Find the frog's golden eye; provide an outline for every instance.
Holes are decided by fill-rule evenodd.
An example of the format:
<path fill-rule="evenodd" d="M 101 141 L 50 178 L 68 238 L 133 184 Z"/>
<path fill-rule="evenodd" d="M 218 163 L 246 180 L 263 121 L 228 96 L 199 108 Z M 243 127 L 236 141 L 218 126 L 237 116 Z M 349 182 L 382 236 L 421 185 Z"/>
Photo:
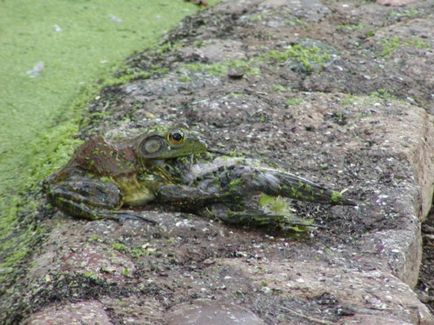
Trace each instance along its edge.
<path fill-rule="evenodd" d="M 184 139 L 184 135 L 182 131 L 177 130 L 177 131 L 170 132 L 167 137 L 170 144 L 176 145 L 181 144 L 183 143 Z"/>

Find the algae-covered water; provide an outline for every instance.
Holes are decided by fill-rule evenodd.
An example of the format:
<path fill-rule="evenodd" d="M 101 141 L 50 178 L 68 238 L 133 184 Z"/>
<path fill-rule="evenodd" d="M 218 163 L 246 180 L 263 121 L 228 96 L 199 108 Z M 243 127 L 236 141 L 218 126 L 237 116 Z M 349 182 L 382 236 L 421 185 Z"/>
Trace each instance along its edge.
<path fill-rule="evenodd" d="M 7 0 L 0 2 L 0 135 L 0 188 L 14 191 L 15 184 L 23 178 L 25 171 L 22 155 L 26 153 L 30 142 L 70 108 L 70 102 L 82 88 L 91 84 L 134 50 L 143 48 L 151 44 L 166 30 L 186 14 L 191 13 L 195 8 L 180 0 L 130 0 L 126 1 L 92 0 Z"/>
<path fill-rule="evenodd" d="M 0 191 L 0 253 L 11 252 L 6 254 L 0 254 L 0 271 L 23 256 L 24 251 L 6 261 L 5 255 L 10 257 L 15 247 L 33 233 L 9 237 L 18 210 L 23 204 L 19 195 L 66 161 L 77 142 L 72 136 L 76 133 L 80 112 L 98 89 L 96 81 L 109 77 L 115 68 L 133 51 L 155 45 L 158 38 L 184 16 L 192 13 L 198 8 L 181 0 L 36 0 L 1 0 L 0 5 Z"/>

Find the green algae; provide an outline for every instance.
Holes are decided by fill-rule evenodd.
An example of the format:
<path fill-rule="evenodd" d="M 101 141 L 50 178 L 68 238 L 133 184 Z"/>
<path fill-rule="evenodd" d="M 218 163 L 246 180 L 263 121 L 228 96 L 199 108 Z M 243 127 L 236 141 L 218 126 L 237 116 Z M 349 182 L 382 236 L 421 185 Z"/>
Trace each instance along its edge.
<path fill-rule="evenodd" d="M 401 38 L 398 36 L 393 36 L 393 37 L 381 39 L 379 42 L 382 48 L 380 56 L 384 58 L 388 58 L 392 56 L 398 49 L 403 47 L 419 49 L 430 49 L 431 47 L 429 43 L 425 40 L 419 37 L 413 37 L 405 39 Z"/>
<path fill-rule="evenodd" d="M 181 1 L 165 0 L 133 0 L 126 2 L 99 0 L 76 1 L 58 0 L 47 0 L 42 2 L 5 0 L 0 3 L 0 57 L 2 61 L 0 68 L 0 117 L 2 121 L 0 151 L 0 284 L 23 258 L 29 253 L 30 247 L 43 233 L 43 229 L 32 221 L 32 216 L 37 215 L 38 202 L 26 193 L 39 191 L 41 181 L 68 160 L 75 147 L 81 142 L 76 139 L 81 112 L 105 84 L 115 84 L 146 76 L 138 74 L 123 76 L 121 80 L 111 77 L 114 71 L 119 69 L 122 60 L 135 50 L 156 46 L 158 38 L 184 16 L 196 11 L 197 7 Z"/>
<path fill-rule="evenodd" d="M 298 64 L 305 73 L 312 73 L 315 69 L 315 67 L 323 68 L 327 63 L 331 61 L 332 57 L 332 52 L 328 49 L 322 48 L 318 46 L 314 43 L 310 44 L 307 41 L 306 44 L 296 44 L 292 45 L 285 49 L 280 51 L 276 50 L 272 50 L 268 52 L 264 55 L 264 58 L 279 63 L 283 63 L 289 61 L 293 61 Z"/>
<path fill-rule="evenodd" d="M 29 151 L 28 146 L 32 139 L 46 133 L 45 129 L 58 123 L 58 118 L 70 110 L 70 103 L 83 89 L 91 86 L 96 80 L 109 76 L 118 63 L 135 49 L 155 44 L 157 38 L 184 15 L 193 12 L 195 7 L 186 5 L 181 1 L 146 1 L 134 0 L 125 5 L 121 2 L 100 0 L 80 1 L 53 0 L 36 3 L 32 1 L 3 1 L 0 5 L 0 28 L 2 35 L 0 42 L 1 72 L 2 86 L 0 90 L 0 117 L 2 121 L 0 150 L 1 154 L 0 163 L 3 168 L 0 177 L 1 185 L 15 188 L 16 176 L 21 176 L 21 171 L 13 167 L 25 165 L 21 154 Z M 44 67 L 40 74 L 32 78 L 26 73 L 39 62 L 44 62 Z"/>
<path fill-rule="evenodd" d="M 177 69 L 178 79 L 181 82 L 192 82 L 194 73 L 201 73 L 216 77 L 225 77 L 232 70 L 237 72 L 246 77 L 257 77 L 261 76 L 262 70 L 265 66 L 268 69 L 276 64 L 287 64 L 292 68 L 300 72 L 308 74 L 322 70 L 326 64 L 330 62 L 336 54 L 334 49 L 317 41 L 307 39 L 298 44 L 291 45 L 282 50 L 269 50 L 260 55 L 247 59 L 242 59 L 226 60 L 214 63 L 187 63 L 183 64 Z M 273 85 L 273 91 L 278 92 L 284 92 L 290 90 L 283 85 Z"/>
<path fill-rule="evenodd" d="M 303 103 L 305 101 L 301 98 L 298 98 L 294 97 L 296 98 L 291 98 L 287 99 L 286 104 L 288 106 L 297 106 Z"/>
<path fill-rule="evenodd" d="M 215 76 L 220 77 L 227 75 L 230 70 L 232 69 L 242 73 L 248 76 L 260 76 L 260 69 L 256 66 L 254 60 L 243 60 L 239 59 L 237 60 L 229 60 L 218 63 L 209 64 L 201 63 L 189 63 L 185 64 L 179 69 L 178 73 L 181 74 L 181 79 L 188 72 L 197 72 L 204 73 Z"/>
<path fill-rule="evenodd" d="M 340 204 L 338 203 L 342 202 L 343 197 L 341 192 L 333 191 L 331 195 L 331 199 L 330 197 L 332 203 L 335 204 Z"/>
<path fill-rule="evenodd" d="M 311 219 L 300 218 L 295 215 L 291 206 L 289 202 L 286 198 L 279 196 L 272 196 L 262 193 L 259 197 L 258 202 L 259 206 L 266 212 L 276 220 L 280 217 L 278 224 L 282 231 L 289 231 L 299 233 L 303 233 L 309 231 L 310 227 L 314 226 L 313 220 Z"/>
<path fill-rule="evenodd" d="M 112 248 L 120 252 L 126 252 L 127 250 L 127 249 L 126 245 L 122 243 L 117 242 L 112 244 Z"/>

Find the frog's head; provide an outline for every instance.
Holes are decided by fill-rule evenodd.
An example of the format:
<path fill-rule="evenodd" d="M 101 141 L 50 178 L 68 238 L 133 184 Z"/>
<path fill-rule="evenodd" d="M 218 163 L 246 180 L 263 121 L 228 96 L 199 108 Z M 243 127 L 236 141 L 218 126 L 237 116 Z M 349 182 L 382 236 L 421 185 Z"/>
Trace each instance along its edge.
<path fill-rule="evenodd" d="M 191 155 L 191 154 L 204 153 L 207 149 L 206 143 L 201 139 L 200 134 L 183 127 L 178 127 L 176 128 L 163 128 L 155 129 L 140 136 L 137 138 L 136 152 L 139 157 L 143 159 L 167 159 Z"/>

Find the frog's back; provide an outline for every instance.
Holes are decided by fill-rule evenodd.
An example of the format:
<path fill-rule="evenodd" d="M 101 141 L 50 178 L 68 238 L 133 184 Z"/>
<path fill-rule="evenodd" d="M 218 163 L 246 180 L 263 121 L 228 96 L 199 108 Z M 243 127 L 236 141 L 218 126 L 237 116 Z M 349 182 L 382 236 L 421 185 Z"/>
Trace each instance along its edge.
<path fill-rule="evenodd" d="M 67 165 L 58 172 L 56 178 L 61 179 L 67 178 L 71 174 L 81 171 L 85 171 L 97 176 L 105 176 L 114 177 L 134 174 L 136 171 L 136 158 L 133 151 L 127 147 L 123 148 L 120 150 L 109 143 L 101 136 L 97 136 L 90 139 L 77 148 L 73 156 Z"/>

